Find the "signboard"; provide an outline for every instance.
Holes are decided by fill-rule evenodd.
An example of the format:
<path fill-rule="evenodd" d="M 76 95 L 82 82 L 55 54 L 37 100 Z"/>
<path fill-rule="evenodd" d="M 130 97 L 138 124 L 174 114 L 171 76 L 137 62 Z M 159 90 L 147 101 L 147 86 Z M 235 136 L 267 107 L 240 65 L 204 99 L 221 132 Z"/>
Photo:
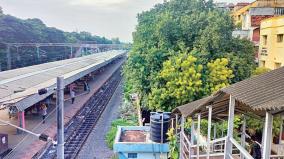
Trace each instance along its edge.
<path fill-rule="evenodd" d="M 261 51 L 261 55 L 263 56 L 267 56 L 268 55 L 267 50 L 267 48 L 262 48 Z"/>

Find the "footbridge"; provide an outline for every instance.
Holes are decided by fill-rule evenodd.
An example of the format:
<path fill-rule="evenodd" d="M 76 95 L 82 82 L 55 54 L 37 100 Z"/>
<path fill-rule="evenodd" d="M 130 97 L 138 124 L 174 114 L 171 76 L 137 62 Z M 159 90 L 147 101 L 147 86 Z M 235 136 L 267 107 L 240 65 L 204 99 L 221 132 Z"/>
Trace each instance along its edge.
<path fill-rule="evenodd" d="M 88 42 L 68 43 L 5 43 L 1 43 L 5 48 L 6 46 L 6 52 L 5 50 L 6 56 L 7 70 L 8 70 L 12 69 L 13 59 L 13 53 L 16 55 L 17 59 L 20 59 L 20 54 L 19 49 L 28 48 L 35 48 L 35 54 L 36 58 L 39 63 L 42 63 L 41 58 L 41 57 L 46 51 L 43 50 L 46 48 L 53 47 L 61 47 L 68 48 L 70 49 L 68 58 L 73 58 L 82 56 L 83 53 L 91 50 L 92 53 L 96 53 L 103 52 L 111 50 L 120 50 L 124 49 L 124 50 L 129 48 L 129 44 L 99 44 L 89 41 Z M 0 70 L 1 72 L 1 68 L 0 66 Z"/>

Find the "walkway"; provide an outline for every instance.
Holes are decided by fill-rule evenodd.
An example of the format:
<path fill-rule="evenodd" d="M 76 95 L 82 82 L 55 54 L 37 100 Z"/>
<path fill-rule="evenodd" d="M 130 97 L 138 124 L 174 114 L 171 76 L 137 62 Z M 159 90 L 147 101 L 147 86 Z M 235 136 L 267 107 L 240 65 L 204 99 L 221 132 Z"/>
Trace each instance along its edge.
<path fill-rule="evenodd" d="M 106 143 L 105 138 L 106 135 L 111 126 L 111 122 L 117 118 L 118 117 L 119 109 L 120 104 L 121 106 L 122 100 L 122 90 L 123 84 L 121 82 L 117 89 L 99 120 L 97 124 L 91 133 L 86 141 L 84 146 L 83 146 L 81 151 L 79 152 L 78 159 L 107 159 L 111 158 L 113 154 L 114 154 L 112 150 L 109 149 Z"/>
<path fill-rule="evenodd" d="M 65 104 L 64 110 L 65 114 L 64 120 L 65 124 L 69 122 L 70 120 L 84 104 L 103 84 L 121 65 L 123 61 L 122 60 L 110 66 L 106 67 L 104 71 L 97 75 L 94 80 L 90 82 L 91 91 L 90 93 L 76 98 L 74 105 L 73 103 L 72 105 L 70 101 L 66 101 Z M 18 145 L 17 146 L 10 155 L 5 158 L 18 159 L 29 159 L 31 158 L 46 145 L 46 143 L 42 141 L 40 141 L 36 138 L 32 136 L 27 135 L 23 141 Z M 38 120 L 36 124 L 39 124 L 39 126 L 34 125 L 27 122 L 27 129 L 32 130 L 37 133 L 41 133 L 44 132 L 44 133 L 49 135 L 50 136 L 55 136 L 56 134 L 57 127 L 56 126 L 56 115 L 55 111 L 51 113 L 49 118 L 47 119 L 46 124 L 40 124 L 42 120 Z M 10 139 L 14 139 L 11 137 L 9 135 Z M 36 127 L 36 129 L 32 128 Z"/>

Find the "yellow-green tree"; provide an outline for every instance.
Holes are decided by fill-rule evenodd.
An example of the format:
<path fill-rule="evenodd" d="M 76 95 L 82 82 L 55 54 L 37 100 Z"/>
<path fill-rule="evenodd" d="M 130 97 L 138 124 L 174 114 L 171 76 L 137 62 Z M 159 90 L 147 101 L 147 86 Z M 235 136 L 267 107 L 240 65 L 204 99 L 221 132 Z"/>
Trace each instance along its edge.
<path fill-rule="evenodd" d="M 257 67 L 253 72 L 253 76 L 261 75 L 261 74 L 271 71 L 269 68 L 261 67 Z"/>
<path fill-rule="evenodd" d="M 232 79 L 234 77 L 233 72 L 228 66 L 229 61 L 225 58 L 219 58 L 215 60 L 210 62 L 207 64 L 206 77 L 206 91 L 207 91 L 209 95 L 214 92 L 218 91 L 218 90 L 227 86 L 230 84 L 230 79 Z"/>
<path fill-rule="evenodd" d="M 201 73 L 203 68 L 202 65 L 197 64 L 197 60 L 194 56 L 190 55 L 186 52 L 179 52 L 178 55 L 172 57 L 168 60 L 163 63 L 163 67 L 159 75 L 157 80 L 159 81 L 157 85 L 151 89 L 151 93 L 149 96 L 149 107 L 153 109 L 159 109 L 163 110 L 170 111 L 177 106 L 191 101 L 195 100 L 197 96 L 201 90 L 202 86 Z"/>

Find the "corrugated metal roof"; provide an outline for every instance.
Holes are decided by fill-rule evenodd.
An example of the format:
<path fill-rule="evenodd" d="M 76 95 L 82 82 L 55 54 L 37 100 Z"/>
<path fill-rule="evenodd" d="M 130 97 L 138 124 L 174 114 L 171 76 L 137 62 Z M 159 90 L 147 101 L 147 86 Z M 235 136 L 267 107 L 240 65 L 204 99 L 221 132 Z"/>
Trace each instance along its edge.
<path fill-rule="evenodd" d="M 249 107 L 253 110 L 261 111 L 262 110 L 280 110 L 284 108 L 284 67 L 280 68 L 272 71 L 234 84 L 222 89 L 213 95 L 190 103 L 176 108 L 173 112 L 178 112 L 186 116 L 191 116 L 195 112 L 202 109 L 210 103 L 220 99 L 225 97 L 220 95 L 224 94 L 232 95 L 236 100 L 244 105 Z"/>
<path fill-rule="evenodd" d="M 0 104 L 7 101 L 11 101 L 14 103 L 30 95 L 37 93 L 37 90 L 41 88 L 46 88 L 55 85 L 56 77 L 60 76 L 64 76 L 65 79 L 76 75 L 87 70 L 92 68 L 96 68 L 106 62 L 125 53 L 125 51 L 107 51 L 109 52 L 104 52 L 86 56 L 82 57 L 53 62 L 37 65 L 22 68 L 1 72 L 0 73 Z"/>
<path fill-rule="evenodd" d="M 213 97 L 209 96 L 204 98 L 203 98 L 192 102 L 178 107 L 173 110 L 174 113 L 179 113 L 186 117 L 190 116 L 192 112 L 199 108 L 199 107 Z"/>
<path fill-rule="evenodd" d="M 282 108 L 284 104 L 284 67 L 280 68 L 261 75 L 242 81 L 234 84 L 226 88 L 221 89 L 220 91 L 231 95 L 236 98 L 236 100 L 245 104 L 249 106 L 254 109 L 263 109 Z"/>

